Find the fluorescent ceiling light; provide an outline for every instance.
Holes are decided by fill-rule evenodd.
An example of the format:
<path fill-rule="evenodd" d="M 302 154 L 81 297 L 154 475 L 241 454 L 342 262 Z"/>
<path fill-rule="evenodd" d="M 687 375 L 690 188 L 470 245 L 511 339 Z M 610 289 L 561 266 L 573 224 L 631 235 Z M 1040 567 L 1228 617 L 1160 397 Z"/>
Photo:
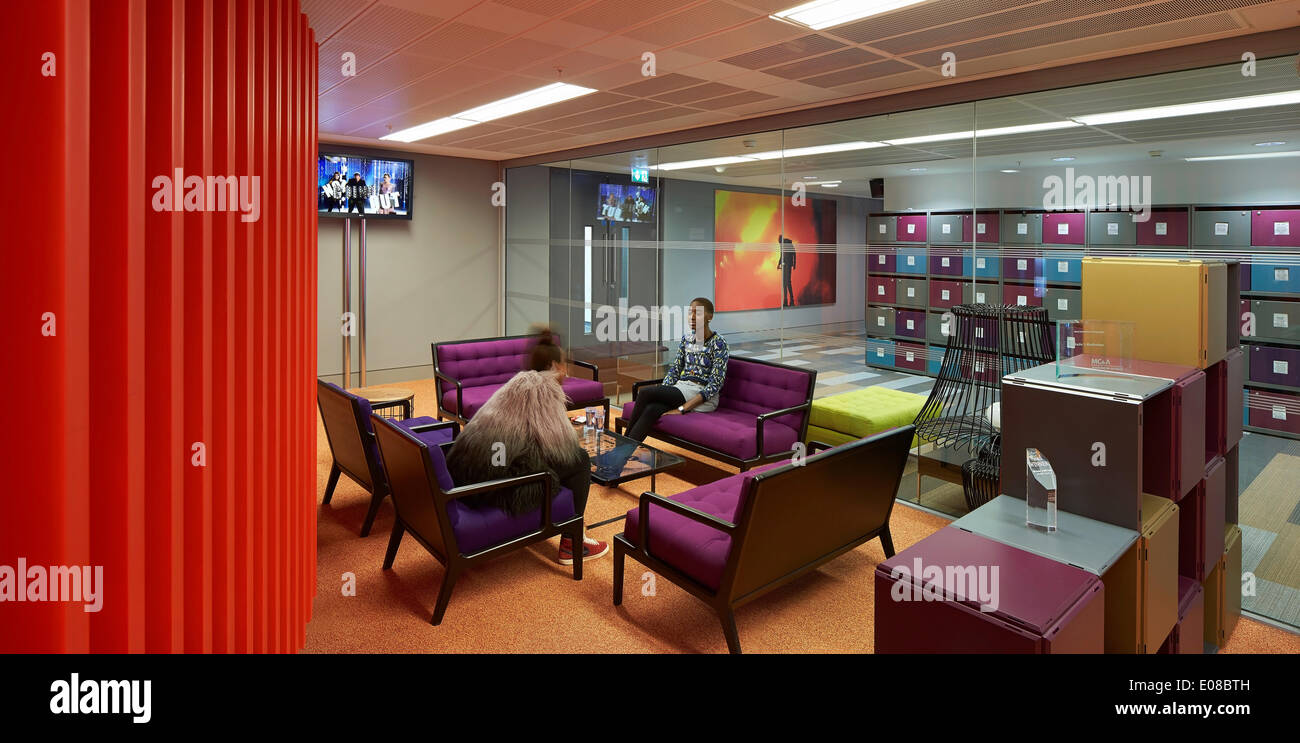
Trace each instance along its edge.
<path fill-rule="evenodd" d="M 1065 120 L 987 129 L 981 130 L 952 132 L 888 140 L 884 143 L 891 145 L 903 145 L 969 139 L 976 137 L 992 137 L 1061 129 L 1082 126 L 1078 122 Z"/>
<path fill-rule="evenodd" d="M 924 167 L 911 167 L 913 168 L 908 168 L 909 172 L 923 172 L 928 169 Z"/>
<path fill-rule="evenodd" d="M 1001 169 L 999 172 L 1011 174 L 1009 173 L 1014 173 L 1021 172 L 1017 169 Z"/>
<path fill-rule="evenodd" d="M 1105 113 L 1076 116 L 1075 120 L 1087 125 L 1099 125 L 1240 110 L 1300 103 L 1300 90 L 1268 94 L 1139 109 L 1135 109 Z"/>
<path fill-rule="evenodd" d="M 747 156 L 757 160 L 766 160 L 784 157 L 796 157 L 841 152 L 883 147 L 888 146 L 884 143 L 878 142 L 854 141 L 850 142 L 782 150 L 767 151 L 755 153 Z"/>
<path fill-rule="evenodd" d="M 663 170 L 675 170 L 733 164 L 751 162 L 756 160 L 751 157 L 721 157 L 678 162 L 662 163 L 656 166 L 650 166 L 654 169 Z"/>
<path fill-rule="evenodd" d="M 563 83 L 554 83 L 446 117 L 388 134 L 379 139 L 413 142 L 489 121 L 506 117 L 596 92 L 595 89 Z"/>
<path fill-rule="evenodd" d="M 1065 120 L 1067 121 L 1055 121 L 1032 124 L 978 130 L 974 133 L 978 137 L 989 137 L 1043 131 L 1048 131 L 1081 126 L 1077 121 Z"/>
<path fill-rule="evenodd" d="M 393 140 L 408 143 L 428 138 L 475 125 L 477 122 L 470 121 L 453 118 L 443 118 L 391 133 L 380 138 L 382 140 Z"/>
<path fill-rule="evenodd" d="M 966 131 L 964 132 L 954 132 L 887 140 L 884 142 L 889 145 L 906 145 L 955 140 L 972 138 L 974 131 Z"/>
<path fill-rule="evenodd" d="M 840 185 L 840 183 L 822 183 L 824 184 L 818 184 L 822 187 L 827 188 L 838 188 Z"/>
<path fill-rule="evenodd" d="M 1072 156 L 1058 156 L 1051 159 L 1055 162 L 1067 162 L 1074 161 L 1076 158 Z"/>
<path fill-rule="evenodd" d="M 1268 141 L 1262 142 L 1255 143 L 1255 146 L 1260 147 L 1285 145 L 1287 143 L 1284 141 Z"/>
<path fill-rule="evenodd" d="M 828 28 L 882 13 L 916 4 L 923 0 L 815 0 L 771 15 L 773 19 L 787 21 L 816 30 Z"/>
<path fill-rule="evenodd" d="M 523 93 L 456 114 L 453 118 L 466 119 L 480 123 L 506 117 L 596 92 L 594 89 L 563 83 L 556 83 Z"/>
<path fill-rule="evenodd" d="M 1295 157 L 1300 156 L 1300 150 L 1294 151 L 1268 152 L 1244 154 L 1212 156 L 1190 157 L 1184 159 L 1190 162 L 1245 159 L 1256 159 L 1286 157 Z"/>

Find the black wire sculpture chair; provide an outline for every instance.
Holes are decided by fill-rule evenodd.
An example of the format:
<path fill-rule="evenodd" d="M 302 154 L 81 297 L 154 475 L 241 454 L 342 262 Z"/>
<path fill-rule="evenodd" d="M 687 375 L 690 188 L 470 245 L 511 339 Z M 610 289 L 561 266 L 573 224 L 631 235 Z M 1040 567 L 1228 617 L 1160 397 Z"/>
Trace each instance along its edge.
<path fill-rule="evenodd" d="M 962 466 L 963 492 L 968 509 L 972 511 L 1000 495 L 1000 455 L 1001 439 L 1000 435 L 995 435 L 988 446 L 980 450 L 977 456 L 964 462 Z"/>
<path fill-rule="evenodd" d="M 925 404 L 915 419 L 916 435 L 919 442 L 970 453 L 973 457 L 962 468 L 964 488 L 968 505 L 974 507 L 996 496 L 1001 436 L 997 419 L 1002 376 L 1055 360 L 1054 332 L 1044 307 L 1011 305 L 964 304 L 952 308 L 952 329 L 937 379 Z"/>

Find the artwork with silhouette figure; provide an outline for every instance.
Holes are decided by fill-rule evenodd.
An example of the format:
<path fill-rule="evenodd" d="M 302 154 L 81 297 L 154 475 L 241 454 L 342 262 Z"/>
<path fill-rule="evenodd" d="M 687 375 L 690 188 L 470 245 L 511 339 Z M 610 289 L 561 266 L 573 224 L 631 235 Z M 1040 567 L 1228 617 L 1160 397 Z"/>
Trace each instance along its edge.
<path fill-rule="evenodd" d="M 714 249 L 715 291 L 714 300 L 717 311 L 745 310 L 833 304 L 836 300 L 836 201 L 807 197 L 795 204 L 793 198 L 778 195 L 715 190 L 714 242 L 733 245 L 720 245 Z"/>

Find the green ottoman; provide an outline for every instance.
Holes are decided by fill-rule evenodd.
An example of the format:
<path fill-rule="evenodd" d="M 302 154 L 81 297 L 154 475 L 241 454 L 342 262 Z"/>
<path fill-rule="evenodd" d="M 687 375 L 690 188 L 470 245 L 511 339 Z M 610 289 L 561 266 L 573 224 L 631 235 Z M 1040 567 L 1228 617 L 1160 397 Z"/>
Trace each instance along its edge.
<path fill-rule="evenodd" d="M 807 440 L 839 445 L 893 428 L 912 424 L 927 400 L 927 396 L 904 392 L 880 386 L 871 386 L 856 390 L 813 400 L 807 433 Z"/>

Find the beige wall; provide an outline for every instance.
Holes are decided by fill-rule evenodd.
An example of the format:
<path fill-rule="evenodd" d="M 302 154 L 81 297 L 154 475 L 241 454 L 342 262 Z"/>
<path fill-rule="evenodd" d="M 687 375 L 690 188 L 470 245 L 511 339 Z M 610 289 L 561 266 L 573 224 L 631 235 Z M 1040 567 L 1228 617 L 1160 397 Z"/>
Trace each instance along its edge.
<path fill-rule="evenodd" d="M 499 332 L 499 209 L 491 204 L 492 185 L 499 178 L 495 162 L 418 154 L 377 151 L 343 145 L 331 145 L 336 150 L 414 159 L 413 219 L 409 220 L 367 220 L 367 368 L 371 371 L 431 365 L 430 342 L 437 340 L 493 336 Z M 340 332 L 343 219 L 319 216 L 318 327 L 318 375 L 338 375 L 342 368 L 342 345 Z M 352 310 L 359 309 L 359 225 L 352 220 Z M 353 386 L 359 366 L 359 345 L 354 337 L 352 354 Z"/>

